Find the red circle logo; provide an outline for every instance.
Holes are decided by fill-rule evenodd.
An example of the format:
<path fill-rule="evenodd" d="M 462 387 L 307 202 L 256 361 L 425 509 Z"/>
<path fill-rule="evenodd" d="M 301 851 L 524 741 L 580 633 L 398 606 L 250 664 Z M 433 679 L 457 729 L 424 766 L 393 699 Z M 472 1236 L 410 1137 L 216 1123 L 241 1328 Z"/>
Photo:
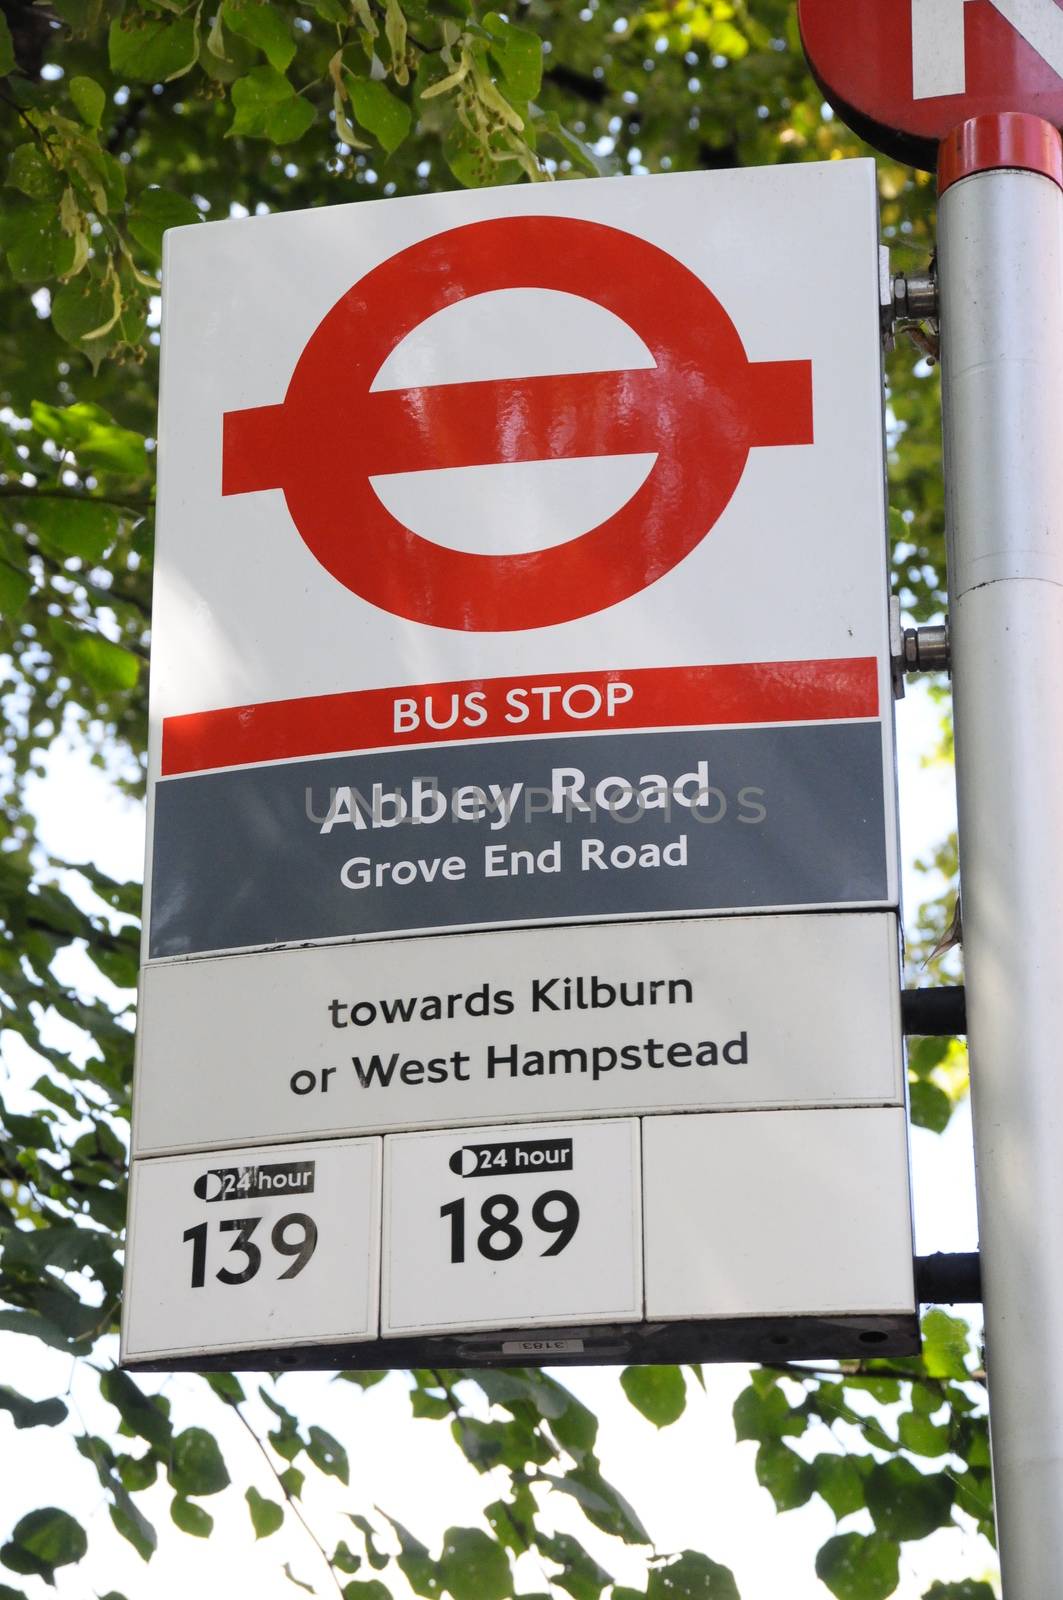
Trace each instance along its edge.
<path fill-rule="evenodd" d="M 752 446 L 812 443 L 811 362 L 750 362 L 730 317 L 703 282 L 675 258 L 641 238 L 601 224 L 575 219 L 531 216 L 476 222 L 424 239 L 382 263 L 354 285 L 326 315 L 300 355 L 283 402 L 224 415 L 223 495 L 280 488 L 304 544 L 335 579 L 370 603 L 410 620 L 454 630 L 507 631 L 559 624 L 616 605 L 666 574 L 706 537 L 735 492 Z M 378 475 L 438 468 L 651 452 L 657 459 L 641 486 L 619 510 L 590 530 L 552 548 L 499 556 L 468 553 L 432 542 L 398 522 L 379 500 L 369 479 Z M 651 352 L 655 367 L 372 391 L 372 382 L 394 347 L 428 317 L 459 300 L 511 287 L 553 290 L 593 300 L 626 322 Z"/>

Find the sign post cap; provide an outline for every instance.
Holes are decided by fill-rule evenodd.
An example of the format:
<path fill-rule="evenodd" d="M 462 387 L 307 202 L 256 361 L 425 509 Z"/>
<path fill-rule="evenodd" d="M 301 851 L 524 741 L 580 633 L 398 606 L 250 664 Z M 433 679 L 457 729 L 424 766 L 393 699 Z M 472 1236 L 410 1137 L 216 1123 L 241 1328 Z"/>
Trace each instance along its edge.
<path fill-rule="evenodd" d="M 963 178 L 982 172 L 1005 169 L 1025 170 L 1047 176 L 1063 189 L 1063 137 L 1052 124 L 1035 115 L 1021 112 L 1006 112 L 979 115 L 969 119 L 952 130 L 941 142 L 938 165 L 939 195 Z"/>

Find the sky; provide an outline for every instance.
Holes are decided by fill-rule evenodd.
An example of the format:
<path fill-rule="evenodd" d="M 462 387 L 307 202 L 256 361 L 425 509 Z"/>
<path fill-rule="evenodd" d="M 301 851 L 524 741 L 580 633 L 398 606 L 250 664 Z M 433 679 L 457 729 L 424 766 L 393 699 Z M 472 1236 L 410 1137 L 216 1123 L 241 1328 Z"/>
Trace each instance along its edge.
<path fill-rule="evenodd" d="M 687 1412 L 678 1423 L 659 1432 L 629 1405 L 619 1388 L 616 1369 L 576 1369 L 557 1374 L 599 1415 L 602 1470 L 635 1506 L 661 1553 L 693 1547 L 732 1567 L 745 1600 L 824 1600 L 826 1591 L 813 1574 L 815 1551 L 834 1531 L 833 1516 L 817 1498 L 799 1512 L 779 1516 L 754 1476 L 754 1445 L 735 1445 L 730 1408 L 747 1379 L 741 1367 L 707 1367 L 705 1393 L 691 1383 Z M 215 1535 L 203 1542 L 178 1532 L 169 1522 L 169 1493 L 157 1487 L 141 1503 L 161 1534 L 159 1550 L 149 1567 L 110 1529 L 105 1498 L 90 1467 L 49 1428 L 14 1434 L 7 1416 L 0 1413 L 0 1537 L 24 1510 L 55 1503 L 77 1515 L 90 1533 L 90 1558 L 58 1574 L 56 1591 L 26 1579 L 26 1593 L 78 1600 L 116 1590 L 128 1600 L 183 1600 L 196 1589 L 211 1597 L 233 1583 L 259 1600 L 293 1600 L 283 1564 L 323 1594 L 336 1593 L 310 1536 L 290 1522 L 270 1539 L 254 1543 L 241 1491 L 252 1481 L 265 1496 L 276 1493 L 259 1447 L 237 1424 L 222 1439 L 238 1491 L 203 1502 L 216 1518 Z M 477 1525 L 481 1507 L 503 1491 L 505 1475 L 484 1482 L 464 1463 L 443 1424 L 411 1418 L 401 1373 L 366 1393 L 322 1374 L 286 1375 L 278 1397 L 303 1420 L 325 1426 L 348 1446 L 352 1479 L 348 1489 L 310 1470 L 306 1491 L 306 1519 L 328 1549 L 351 1532 L 345 1513 L 381 1506 L 434 1550 L 448 1525 Z M 121 879 L 140 874 L 143 844 L 142 813 L 73 751 L 56 754 L 32 798 L 48 848 L 70 860 L 92 855 L 102 869 Z M 913 684 L 897 709 L 905 899 L 911 913 L 935 887 L 909 865 L 955 824 L 951 770 L 924 764 L 923 752 L 934 744 L 937 712 L 922 687 Z M 944 1137 L 913 1131 L 913 1186 L 918 1251 L 974 1249 L 977 1245 L 969 1118 L 962 1108 Z M 111 1434 L 114 1412 L 99 1400 L 93 1376 L 29 1340 L 0 1334 L 4 1379 L 35 1398 L 68 1391 L 72 1429 Z M 899 1600 L 918 1600 L 933 1579 L 985 1576 L 993 1562 L 987 1545 L 968 1531 L 941 1532 L 905 1554 Z M 552 1495 L 548 1514 L 559 1528 L 574 1532 L 620 1582 L 645 1583 L 645 1555 L 600 1537 L 561 1496 Z M 197 1380 L 177 1375 L 155 1379 L 173 1404 L 176 1426 L 217 1419 L 218 1405 L 204 1406 Z M 519 1588 L 544 1589 L 544 1572 L 527 1556 L 517 1566 Z M 264 1434 L 268 1414 L 254 1401 L 248 1414 Z M 406 1594 L 403 1582 L 386 1575 L 397 1598 Z"/>

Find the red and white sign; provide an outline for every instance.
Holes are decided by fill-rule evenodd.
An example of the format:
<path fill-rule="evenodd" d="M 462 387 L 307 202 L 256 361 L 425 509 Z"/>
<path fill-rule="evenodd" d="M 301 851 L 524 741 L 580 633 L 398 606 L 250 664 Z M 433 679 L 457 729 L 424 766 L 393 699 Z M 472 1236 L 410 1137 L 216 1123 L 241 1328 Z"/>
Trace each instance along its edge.
<path fill-rule="evenodd" d="M 169 233 L 160 429 L 160 499 L 152 683 L 153 775 L 344 749 L 634 727 L 775 721 L 800 712 L 810 688 L 834 695 L 844 663 L 873 662 L 877 707 L 888 703 L 875 189 L 868 162 L 426 196 L 211 225 Z M 594 721 L 593 695 L 615 679 L 636 685 L 633 699 L 615 691 Z M 420 695 L 422 741 L 400 702 Z"/>
<path fill-rule="evenodd" d="M 884 151 L 932 170 L 936 165 L 938 144 L 957 126 L 976 116 L 1018 111 L 1034 114 L 1058 127 L 1063 125 L 1063 0 L 847 0 L 798 0 L 799 21 L 806 55 L 828 98 L 850 126 Z"/>
<path fill-rule="evenodd" d="M 749 361 L 738 331 L 706 283 L 674 256 L 638 235 L 574 217 L 521 216 L 489 219 L 434 234 L 388 258 L 352 286 L 323 319 L 300 355 L 282 403 L 226 414 L 222 494 L 281 488 L 301 538 L 326 569 L 351 591 L 394 614 L 441 627 L 479 631 L 532 629 L 572 620 L 624 600 L 668 572 L 704 538 L 733 496 L 752 446 L 812 444 L 812 375 L 809 361 Z M 643 482 L 618 510 L 582 535 L 547 549 L 496 556 L 456 550 L 420 537 L 389 511 L 372 489 L 373 474 L 649 452 L 656 458 Z M 640 336 L 653 358 L 653 367 L 384 389 L 372 387 L 389 355 L 421 323 L 457 301 L 513 289 L 564 293 L 604 307 Z"/>
<path fill-rule="evenodd" d="M 903 1081 L 897 1011 L 897 905 L 877 195 L 872 161 L 433 194 L 172 230 L 166 241 L 149 784 L 149 876 L 136 1073 L 135 1214 L 124 1352 L 133 1359 L 385 1334 L 572 1323 L 590 1349 L 596 1322 L 641 1323 L 643 1256 L 639 1116 L 756 1106 L 768 1149 L 778 1107 L 861 1107 L 893 1152 L 890 1235 L 910 1260 L 903 1143 L 895 1139 Z M 349 1172 L 363 1264 L 376 1260 L 378 1169 L 388 1174 L 381 1313 L 366 1278 L 331 1322 L 318 1314 L 319 1266 L 340 1271 L 351 1207 L 332 1190 Z M 657 1232 L 683 1230 L 664 1172 L 644 1192 Z M 892 1331 L 908 1350 L 915 1322 L 910 1287 Z M 852 1312 L 893 1305 L 871 1281 Z M 874 1049 L 852 1048 L 873 1017 Z M 664 1285 L 660 1316 L 681 1315 Z"/>

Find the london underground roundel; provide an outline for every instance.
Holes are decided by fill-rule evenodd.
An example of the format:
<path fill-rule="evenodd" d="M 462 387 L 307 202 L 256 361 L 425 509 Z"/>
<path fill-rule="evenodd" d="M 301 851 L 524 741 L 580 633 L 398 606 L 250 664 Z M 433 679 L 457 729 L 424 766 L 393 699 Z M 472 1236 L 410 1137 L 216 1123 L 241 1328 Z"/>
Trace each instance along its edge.
<path fill-rule="evenodd" d="M 222 489 L 227 496 L 281 488 L 298 533 L 321 565 L 350 590 L 387 612 L 436 627 L 474 631 L 533 629 L 561 623 L 616 605 L 671 571 L 711 530 L 735 493 L 752 448 L 813 443 L 811 362 L 803 360 L 749 361 L 734 323 L 705 283 L 665 250 L 631 234 L 587 219 L 522 215 L 469 223 L 416 242 L 368 272 L 328 312 L 304 346 L 282 401 L 225 414 Z M 638 453 L 657 457 L 642 484 L 618 510 L 590 530 L 550 548 L 505 555 L 473 553 L 438 544 L 405 526 L 383 505 L 370 480 L 385 474 Z M 596 303 L 619 317 L 639 336 L 653 357 L 653 367 L 373 390 L 373 381 L 395 347 L 425 320 L 457 301 L 501 289 L 557 290 Z"/>
<path fill-rule="evenodd" d="M 976 116 L 1025 111 L 1063 128 L 1063 0 L 844 0 L 797 0 L 804 51 L 827 98 L 851 128 L 883 151 L 933 171 L 939 144 L 955 127 Z"/>

